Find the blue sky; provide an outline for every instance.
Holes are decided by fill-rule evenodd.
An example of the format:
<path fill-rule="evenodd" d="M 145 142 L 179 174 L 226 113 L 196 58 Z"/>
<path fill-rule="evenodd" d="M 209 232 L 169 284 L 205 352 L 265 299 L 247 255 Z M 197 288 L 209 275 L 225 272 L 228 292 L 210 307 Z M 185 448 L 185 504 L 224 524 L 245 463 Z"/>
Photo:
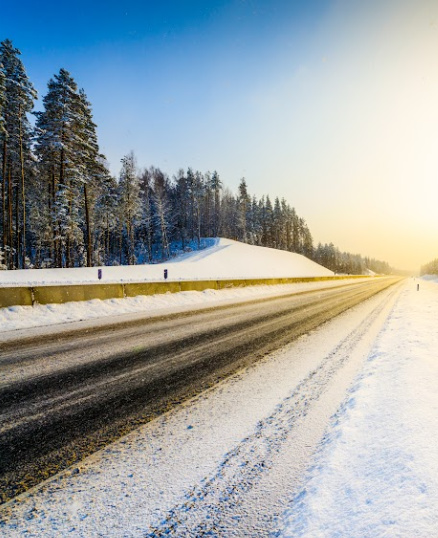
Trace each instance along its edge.
<path fill-rule="evenodd" d="M 61 67 L 67 68 L 91 99 L 100 134 L 100 141 L 115 173 L 122 155 L 134 148 L 142 165 L 158 164 L 174 174 L 177 168 L 190 165 L 203 169 L 224 167 L 221 153 L 232 137 L 244 145 L 248 125 L 256 129 L 250 98 L 267 81 L 276 78 L 283 49 L 289 51 L 287 63 L 293 67 L 302 61 L 302 42 L 307 34 L 312 33 L 329 2 L 300 2 L 270 1 L 179 1 L 114 2 L 29 2 L 27 10 L 20 9 L 20 25 L 12 23 L 18 16 L 18 8 L 9 2 L 4 9 L 5 28 L 0 28 L 20 49 L 29 74 L 42 96 L 45 92 L 48 79 Z M 234 177 L 227 180 L 235 183 L 246 169 L 243 160 L 238 169 L 230 171 Z M 237 166 L 240 160 L 238 151 L 234 159 Z"/>
<path fill-rule="evenodd" d="M 307 221 L 316 241 L 333 242 L 342 249 L 385 259 L 397 267 L 415 268 L 437 256 L 438 218 L 432 199 L 437 196 L 438 92 L 438 3 L 432 0 L 208 0 L 97 2 L 8 2 L 1 8 L 0 39 L 10 38 L 22 52 L 22 60 L 41 97 L 45 94 L 48 79 L 62 67 L 69 71 L 91 100 L 102 151 L 106 154 L 114 174 L 118 174 L 120 158 L 133 149 L 140 166 L 158 166 L 171 175 L 188 166 L 204 171 L 217 169 L 225 184 L 234 190 L 244 175 L 252 193 L 284 196 Z"/>

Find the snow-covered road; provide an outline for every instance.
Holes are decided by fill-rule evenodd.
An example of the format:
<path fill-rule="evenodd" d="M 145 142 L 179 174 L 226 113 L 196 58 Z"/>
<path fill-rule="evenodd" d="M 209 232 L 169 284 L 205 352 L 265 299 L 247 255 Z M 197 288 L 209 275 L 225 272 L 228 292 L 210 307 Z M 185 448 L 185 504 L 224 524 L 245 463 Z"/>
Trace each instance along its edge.
<path fill-rule="evenodd" d="M 84 461 L 82 465 L 58 476 L 2 508 L 3 520 L 0 529 L 6 536 L 138 536 L 151 535 L 198 536 L 207 534 L 219 536 L 264 536 L 279 528 L 286 535 L 332 536 L 337 532 L 324 534 L 339 517 L 347 518 L 340 535 L 369 536 L 349 532 L 348 511 L 348 491 L 363 485 L 368 472 L 356 450 L 358 441 L 365 445 L 371 423 L 362 411 L 350 442 L 359 477 L 351 472 L 349 460 L 338 454 L 332 467 L 330 458 L 340 436 L 353 396 L 347 392 L 357 374 L 360 381 L 354 385 L 354 399 L 358 400 L 372 375 L 381 376 L 380 387 L 384 387 L 400 369 L 399 351 L 416 348 L 402 346 L 410 337 L 421 344 L 421 369 L 424 383 L 433 368 L 429 339 L 438 290 L 435 284 L 422 284 L 421 293 L 415 292 L 413 281 L 407 281 L 400 297 L 396 289 L 391 289 L 345 313 L 253 366 L 133 433 Z M 384 412 L 379 391 L 364 391 L 364 402 L 375 422 Z M 387 366 L 380 370 L 376 361 L 369 361 L 386 337 L 397 349 L 397 353 L 388 353 Z M 338 507 L 334 495 L 330 497 L 331 482 L 319 488 L 320 476 L 337 477 L 344 489 L 344 503 Z M 415 439 L 422 431 L 411 427 L 411 449 L 415 449 Z M 385 397 L 393 402 L 392 410 L 407 409 L 391 397 L 392 392 Z M 381 461 L 392 464 L 391 451 L 381 453 Z M 380 454 L 378 433 L 373 435 L 374 451 Z M 428 414 L 431 425 L 437 414 L 436 404 Z M 422 445 L 421 462 L 431 454 Z M 315 452 L 318 468 L 306 472 L 314 461 Z M 397 502 L 386 509 L 397 515 Z M 379 536 L 379 527 L 374 524 L 372 536 Z M 368 372 L 371 363 L 379 374 Z M 336 418 L 327 429 L 331 416 L 337 412 Z M 409 383 L 409 376 L 403 375 L 404 384 Z M 391 428 L 385 436 L 391 442 Z M 424 480 L 426 488 L 435 482 Z M 352 429 L 347 422 L 346 433 Z M 360 498 L 357 490 L 353 498 Z"/>

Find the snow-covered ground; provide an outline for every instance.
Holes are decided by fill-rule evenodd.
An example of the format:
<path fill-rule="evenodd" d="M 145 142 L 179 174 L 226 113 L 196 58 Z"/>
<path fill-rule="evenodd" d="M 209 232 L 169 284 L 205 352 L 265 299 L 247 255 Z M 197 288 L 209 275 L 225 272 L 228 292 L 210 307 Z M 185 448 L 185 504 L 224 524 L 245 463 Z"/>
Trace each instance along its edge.
<path fill-rule="evenodd" d="M 438 535 L 438 329 L 438 277 L 429 278 L 406 285 L 345 402 L 334 417 L 321 445 L 312 469 L 308 473 L 306 484 L 293 500 L 285 516 L 281 536 L 329 537 L 378 537 L 389 536 L 430 538 Z"/>
<path fill-rule="evenodd" d="M 4 515 L 0 530 L 7 536 L 53 537 L 58 536 L 160 536 L 162 532 L 176 536 L 199 536 L 199 524 L 222 529 L 218 536 L 237 535 L 230 532 L 246 514 L 250 516 L 249 526 L 254 526 L 256 516 L 271 517 L 273 503 L 278 514 L 277 498 L 279 491 L 287 500 L 293 473 L 304 474 L 303 456 L 323 434 L 326 422 L 337 409 L 336 398 L 321 398 L 321 404 L 307 422 L 308 403 L 322 394 L 327 380 L 342 368 L 347 356 L 351 355 L 350 336 L 360 327 L 362 333 L 368 335 L 368 317 L 376 321 L 375 307 L 381 300 L 377 298 L 333 320 L 321 331 L 315 331 L 205 392 L 196 398 L 135 431 L 87 459 L 79 466 L 61 474 L 1 509 Z M 333 386 L 343 397 L 350 377 L 342 375 Z M 257 496 L 245 505 L 247 492 Z M 339 346 L 339 340 L 344 337 L 347 344 Z M 270 483 L 271 468 L 276 474 Z M 277 460 L 279 451 L 283 456 Z"/>
<path fill-rule="evenodd" d="M 164 269 L 168 270 L 168 281 L 192 280 L 237 279 L 324 276 L 332 276 L 333 272 L 299 254 L 263 247 L 253 246 L 228 239 L 220 238 L 207 241 L 208 247 L 202 250 L 190 252 L 160 264 L 102 267 L 102 283 L 158 281 L 163 281 Z M 0 286 L 25 285 L 98 283 L 98 267 L 88 268 L 56 269 L 33 269 L 10 271 L 0 271 Z"/>
<path fill-rule="evenodd" d="M 348 311 L 330 322 L 134 432 L 0 508 L 0 535 L 8 537 L 109 536 L 233 536 L 376 537 L 391 536 L 427 538 L 438 535 L 438 420 L 437 359 L 438 279 L 407 279 L 400 291 L 390 290 Z M 0 326 L 4 330 L 105 315 L 161 312 L 210 305 L 332 285 L 340 283 L 319 283 L 171 294 L 153 297 L 4 309 L 0 313 Z"/>
<path fill-rule="evenodd" d="M 410 279 L 381 306 L 377 297 L 355 308 L 289 346 L 113 444 L 84 461 L 78 468 L 70 469 L 0 509 L 3 514 L 0 530 L 6 536 L 157 536 L 167 533 L 174 536 L 196 536 L 209 529 L 212 536 L 239 536 L 242 520 L 260 517 L 279 492 L 283 497 L 281 514 L 270 522 L 269 531 L 278 536 L 333 537 L 436 536 L 438 527 L 438 431 L 437 350 L 438 283 Z M 357 340 L 358 326 L 365 336 L 367 351 L 351 370 L 357 374 L 342 404 L 331 410 L 334 400 L 321 395 L 320 412 L 334 413 L 315 453 L 302 456 L 311 444 L 310 436 L 317 437 L 314 415 L 299 433 L 300 422 L 308 410 L 302 386 L 313 396 L 319 391 L 318 377 L 325 378 L 338 360 L 340 372 L 347 357 L 353 353 L 349 342 Z M 298 490 L 291 486 L 299 470 Z M 300 450 L 293 453 L 292 449 L 301 438 Z M 339 376 L 348 389 L 348 375 Z M 375 324 L 370 333 L 368 324 Z"/>

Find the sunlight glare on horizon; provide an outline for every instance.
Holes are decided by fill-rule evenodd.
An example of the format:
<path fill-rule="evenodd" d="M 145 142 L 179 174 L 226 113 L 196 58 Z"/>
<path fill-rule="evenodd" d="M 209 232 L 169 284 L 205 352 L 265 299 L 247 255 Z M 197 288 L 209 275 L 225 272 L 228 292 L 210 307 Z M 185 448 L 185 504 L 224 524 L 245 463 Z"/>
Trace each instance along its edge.
<path fill-rule="evenodd" d="M 324 21 L 307 57 L 311 59 L 299 66 L 280 88 L 271 89 L 271 99 L 290 97 L 281 113 L 286 119 L 283 125 L 282 136 L 275 139 L 270 149 L 274 149 L 280 138 L 283 145 L 283 158 L 276 167 L 275 175 L 282 178 L 271 183 L 278 189 L 288 184 L 289 196 L 307 217 L 315 239 L 324 242 L 332 241 L 343 249 L 386 259 L 396 267 L 414 269 L 438 255 L 438 212 L 436 208 L 438 183 L 438 3 L 397 1 L 378 2 L 338 1 Z M 288 135 L 292 124 L 294 132 L 292 144 Z M 289 181 L 285 176 L 285 167 L 290 175 Z M 263 120 L 269 124 L 269 114 Z"/>

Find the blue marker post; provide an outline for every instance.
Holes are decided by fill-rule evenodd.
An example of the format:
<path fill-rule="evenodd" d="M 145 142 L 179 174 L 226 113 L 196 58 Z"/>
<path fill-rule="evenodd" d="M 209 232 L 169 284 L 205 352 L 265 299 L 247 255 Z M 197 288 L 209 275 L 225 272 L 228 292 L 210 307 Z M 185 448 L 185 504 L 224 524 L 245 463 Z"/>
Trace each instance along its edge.
<path fill-rule="evenodd" d="M 101 280 L 102 278 L 102 269 L 98 269 L 98 279 Z"/>
<path fill-rule="evenodd" d="M 166 269 L 164 269 L 164 279 L 166 280 L 168 277 L 168 270 Z"/>

